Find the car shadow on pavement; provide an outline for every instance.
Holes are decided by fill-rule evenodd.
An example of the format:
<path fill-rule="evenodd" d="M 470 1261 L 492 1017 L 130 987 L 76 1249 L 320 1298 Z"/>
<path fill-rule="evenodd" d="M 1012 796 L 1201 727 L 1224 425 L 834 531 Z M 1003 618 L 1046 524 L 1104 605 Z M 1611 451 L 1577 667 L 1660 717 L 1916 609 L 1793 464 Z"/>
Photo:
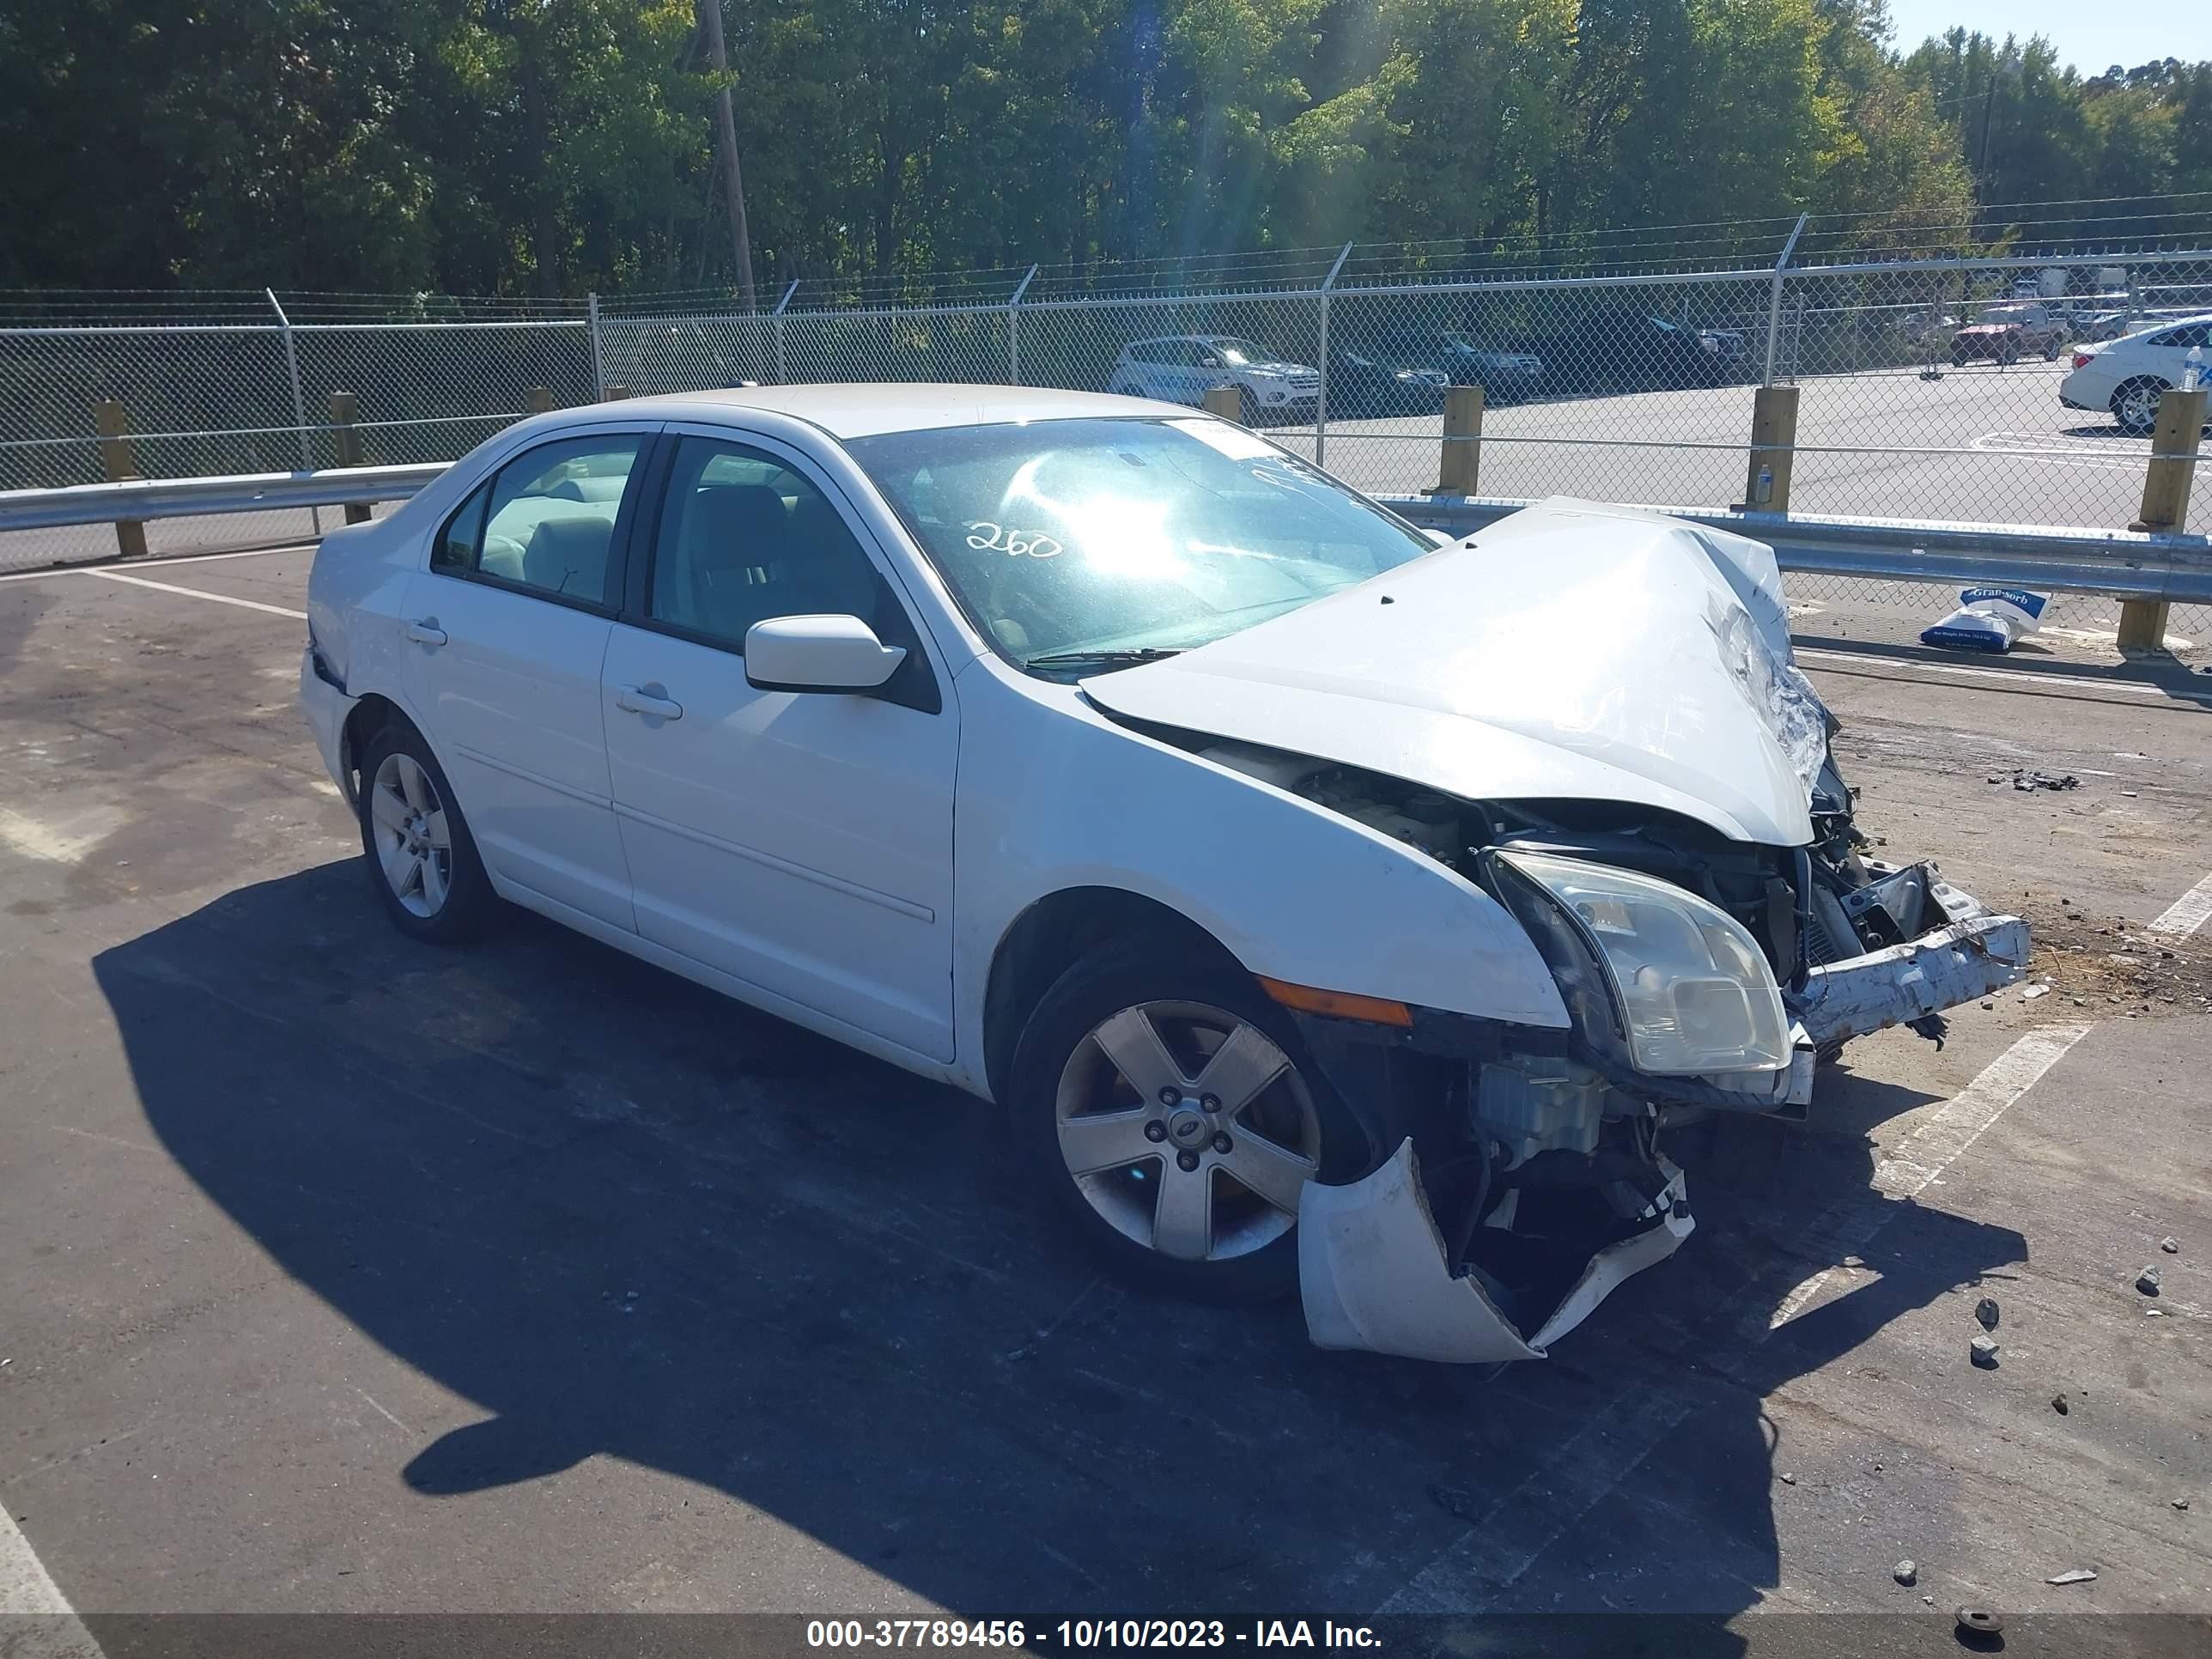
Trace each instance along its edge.
<path fill-rule="evenodd" d="M 2020 1235 L 1910 1204 L 1887 1205 L 1858 1244 L 1880 1275 L 1768 1334 L 1776 1300 L 1829 1261 L 1805 1253 L 1805 1218 L 1869 1200 L 1870 1154 L 1857 1133 L 1753 1140 L 1749 1170 L 1692 1186 L 1701 1228 L 1675 1259 L 1633 1281 L 1548 1361 L 1486 1374 L 1311 1349 L 1294 1306 L 1217 1310 L 1149 1299 L 1099 1278 L 1021 1189 L 994 1111 L 523 915 L 468 951 L 431 951 L 397 937 L 349 861 L 243 888 L 94 959 L 149 1124 L 191 1180 L 296 1281 L 398 1359 L 465 1401 L 370 1485 L 316 1499 L 392 1509 L 512 1488 L 522 1526 L 556 1526 L 565 1511 L 534 1482 L 602 1455 L 682 1476 L 813 1537 L 891 1585 L 973 1614 L 1036 1610 L 1367 1613 L 1382 1606 L 1738 1613 L 1780 1580 L 1765 1397 L 1871 1340 L 1897 1317 L 2027 1255 Z M 822 1572 L 780 1529 L 709 1503 L 696 1532 L 653 1540 L 691 1605 L 803 1605 Z"/>

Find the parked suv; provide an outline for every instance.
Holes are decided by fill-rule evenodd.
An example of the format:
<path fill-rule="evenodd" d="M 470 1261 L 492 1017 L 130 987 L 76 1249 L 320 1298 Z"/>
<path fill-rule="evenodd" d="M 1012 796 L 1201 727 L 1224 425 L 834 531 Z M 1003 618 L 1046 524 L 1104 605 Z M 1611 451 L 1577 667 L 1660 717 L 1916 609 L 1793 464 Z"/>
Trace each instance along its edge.
<path fill-rule="evenodd" d="M 2068 337 L 2068 324 L 2044 304 L 2002 304 L 1987 307 L 1974 324 L 1958 329 L 1951 343 L 1951 363 L 1959 368 L 1974 358 L 2009 365 L 2031 352 L 2040 354 L 2047 361 L 2056 360 Z"/>
<path fill-rule="evenodd" d="M 1319 373 L 1315 368 L 1287 360 L 1264 346 L 1238 337 L 1186 335 L 1138 340 L 1123 348 L 1109 383 L 1114 392 L 1196 406 L 1207 389 L 1229 384 L 1241 392 L 1241 420 L 1250 425 L 1261 416 L 1311 418 L 1319 392 Z"/>

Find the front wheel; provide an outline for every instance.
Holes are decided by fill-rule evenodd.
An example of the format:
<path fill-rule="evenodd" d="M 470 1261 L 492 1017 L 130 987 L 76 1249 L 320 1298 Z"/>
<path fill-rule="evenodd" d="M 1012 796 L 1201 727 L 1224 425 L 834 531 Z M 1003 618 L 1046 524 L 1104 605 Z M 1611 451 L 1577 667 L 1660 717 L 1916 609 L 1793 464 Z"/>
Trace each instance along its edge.
<path fill-rule="evenodd" d="M 412 937 L 438 944 L 460 943 L 480 930 L 495 896 L 451 786 L 423 739 L 410 727 L 395 724 L 382 730 L 368 744 L 361 765 L 360 822 L 371 882 L 393 922 Z"/>
<path fill-rule="evenodd" d="M 1292 1022 L 1235 964 L 1194 962 L 1173 941 L 1139 941 L 1079 961 L 1047 992 L 1018 1040 L 1009 1091 L 1016 1137 L 1053 1204 L 1111 1267 L 1130 1277 L 1207 1301 L 1253 1302 L 1287 1293 L 1297 1283 L 1295 1228 L 1301 1193 L 1311 1178 L 1352 1179 L 1364 1171 L 1366 1138 L 1306 1057 Z"/>

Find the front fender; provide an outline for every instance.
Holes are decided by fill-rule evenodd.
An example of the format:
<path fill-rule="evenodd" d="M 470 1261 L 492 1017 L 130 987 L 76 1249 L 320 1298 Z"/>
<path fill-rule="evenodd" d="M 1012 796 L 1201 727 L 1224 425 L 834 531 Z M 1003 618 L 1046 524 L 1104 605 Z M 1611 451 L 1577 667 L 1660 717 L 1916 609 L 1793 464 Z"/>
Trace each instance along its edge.
<path fill-rule="evenodd" d="M 1122 889 L 1166 905 L 1204 928 L 1250 971 L 1296 984 L 1382 998 L 1510 1024 L 1564 1029 L 1571 1023 L 1547 967 L 1517 922 L 1488 894 L 1431 857 L 1304 799 L 1109 720 L 1073 688 L 1030 682 L 994 659 L 980 658 L 961 677 L 963 731 L 957 822 L 956 966 L 963 1054 L 981 1054 L 984 986 L 997 944 L 1024 909 L 1058 891 L 1091 885 Z"/>

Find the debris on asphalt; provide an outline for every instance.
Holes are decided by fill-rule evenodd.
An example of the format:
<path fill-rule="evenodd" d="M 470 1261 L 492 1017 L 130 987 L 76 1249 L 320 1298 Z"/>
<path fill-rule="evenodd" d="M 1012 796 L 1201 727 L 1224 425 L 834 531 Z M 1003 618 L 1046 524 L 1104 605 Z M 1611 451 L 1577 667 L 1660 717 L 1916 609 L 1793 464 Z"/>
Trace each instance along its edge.
<path fill-rule="evenodd" d="M 1935 1597 L 1932 1593 L 1923 1594 L 1922 1600 L 1924 1604 L 1932 1606 L 1935 1602 Z"/>
<path fill-rule="evenodd" d="M 2048 982 L 2038 982 L 2028 985 L 2021 993 L 2021 1000 L 2024 1002 L 2031 1001 L 2048 994 L 2052 988 Z"/>
<path fill-rule="evenodd" d="M 2172 1507 L 2179 1511 L 2187 1511 L 2190 1507 L 2190 1501 L 2186 1497 L 2172 1499 Z"/>
<path fill-rule="evenodd" d="M 2094 1570 L 2084 1568 L 2075 1568 L 2045 1578 L 2046 1585 L 2063 1586 L 2096 1581 L 2098 1575 Z"/>
<path fill-rule="evenodd" d="M 2000 1345 L 1986 1335 L 1975 1337 L 1972 1341 L 1970 1353 L 1972 1363 L 1977 1367 L 1985 1369 L 1997 1369 Z"/>
<path fill-rule="evenodd" d="M 1797 1480 L 1794 1473 L 1784 1472 L 1779 1476 L 1780 1481 L 1785 1485 L 1794 1486 Z"/>
<path fill-rule="evenodd" d="M 2000 1322 L 2000 1307 L 1995 1297 L 1983 1297 L 1977 1304 L 1974 1310 L 1976 1317 L 1985 1330 L 1995 1331 Z"/>
<path fill-rule="evenodd" d="M 1473 1495 L 1463 1490 L 1431 1483 L 1427 1487 L 1428 1496 L 1447 1513 L 1460 1520 L 1472 1523 L 1480 1521 L 1480 1511 Z"/>
<path fill-rule="evenodd" d="M 2061 1393 L 2053 1396 L 2051 1402 L 2054 1411 L 2062 1416 L 2069 1414 L 2069 1402 L 2064 1394 Z"/>
<path fill-rule="evenodd" d="M 1963 1606 L 1955 1610 L 1955 1621 L 1961 1631 L 1970 1635 L 1991 1635 L 2002 1631 L 2002 1620 L 1999 1615 L 1989 1610 Z"/>
<path fill-rule="evenodd" d="M 1993 784 L 2008 781 L 2015 790 L 2025 792 L 2046 790 L 2057 792 L 2078 788 L 2080 779 L 2074 774 L 2055 774 L 2032 769 L 2014 769 L 2008 775 L 2002 773 L 1990 775 L 1989 781 Z"/>
<path fill-rule="evenodd" d="M 2160 1271 L 2155 1265 L 2148 1265 L 2141 1271 L 2135 1282 L 2135 1288 L 2144 1296 L 2155 1297 L 2160 1294 Z"/>
<path fill-rule="evenodd" d="M 1899 1560 L 1893 1570 L 1893 1577 L 1899 1584 L 1910 1587 L 1917 1582 L 1917 1563 L 1911 1559 Z"/>
<path fill-rule="evenodd" d="M 2178 1254 L 2180 1248 L 2178 1239 L 2170 1236 L 2160 1239 L 2159 1247 L 2161 1251 L 2169 1254 Z"/>

